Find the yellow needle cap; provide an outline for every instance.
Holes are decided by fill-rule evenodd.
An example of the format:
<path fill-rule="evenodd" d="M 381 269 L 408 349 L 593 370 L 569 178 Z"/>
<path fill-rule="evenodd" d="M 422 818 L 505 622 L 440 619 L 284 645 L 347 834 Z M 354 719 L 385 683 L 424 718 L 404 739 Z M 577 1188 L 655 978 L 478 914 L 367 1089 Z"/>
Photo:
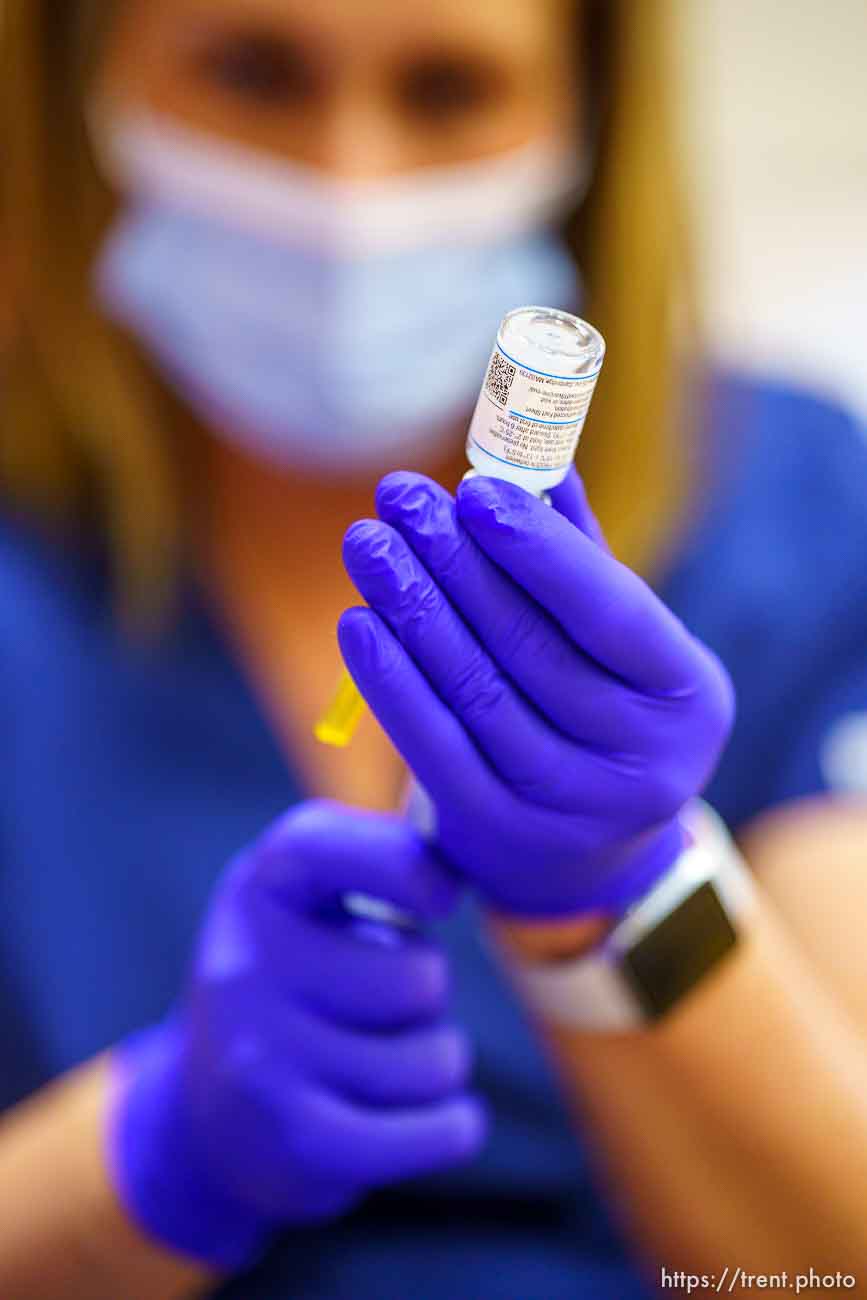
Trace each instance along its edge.
<path fill-rule="evenodd" d="M 344 670 L 337 689 L 327 709 L 314 727 L 314 735 L 319 742 L 335 747 L 342 748 L 348 747 L 353 739 L 366 707 L 365 702 L 348 671 Z"/>

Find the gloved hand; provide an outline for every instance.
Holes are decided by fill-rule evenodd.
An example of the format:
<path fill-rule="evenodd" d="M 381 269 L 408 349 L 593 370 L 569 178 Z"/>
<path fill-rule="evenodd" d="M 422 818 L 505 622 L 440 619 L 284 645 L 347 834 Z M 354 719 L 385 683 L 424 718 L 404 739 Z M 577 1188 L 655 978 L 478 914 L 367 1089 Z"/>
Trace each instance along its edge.
<path fill-rule="evenodd" d="M 462 1161 L 479 1150 L 485 1126 L 480 1103 L 466 1093 L 471 1053 L 462 1033 L 443 1021 L 448 973 L 442 951 L 416 931 L 403 931 L 351 917 L 340 902 L 347 891 L 370 894 L 422 919 L 445 915 L 455 903 L 456 885 L 416 833 L 400 819 L 315 801 L 290 812 L 234 863 L 219 886 L 202 932 L 185 996 L 167 1021 L 115 1049 L 115 1090 L 109 1112 L 109 1163 L 119 1195 L 133 1218 L 158 1241 L 221 1270 L 234 1271 L 253 1259 L 275 1228 L 338 1216 L 370 1188 Z"/>
<path fill-rule="evenodd" d="M 696 640 L 636 574 L 611 557 L 575 471 L 553 495 L 554 509 L 512 484 L 483 476 L 466 480 L 454 500 L 441 487 L 416 473 L 391 473 L 378 487 L 379 521 L 359 521 L 346 533 L 345 567 L 370 607 L 347 610 L 338 628 L 346 665 L 381 723 L 434 803 L 439 847 L 497 908 L 518 914 L 576 914 L 620 908 L 641 895 L 676 857 L 686 839 L 676 815 L 686 801 L 704 787 L 726 741 L 733 715 L 733 687 L 715 655 Z"/>

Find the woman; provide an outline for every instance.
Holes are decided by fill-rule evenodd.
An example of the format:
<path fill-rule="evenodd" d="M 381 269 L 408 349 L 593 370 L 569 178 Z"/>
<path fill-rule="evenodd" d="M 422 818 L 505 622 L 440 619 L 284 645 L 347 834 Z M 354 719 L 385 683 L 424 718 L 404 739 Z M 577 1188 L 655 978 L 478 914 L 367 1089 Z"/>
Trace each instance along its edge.
<path fill-rule="evenodd" d="M 6 224 L 15 324 L 5 375 L 4 471 L 9 507 L 2 552 L 5 747 L 2 914 L 5 1125 L 0 1132 L 0 1292 L 13 1297 L 325 1296 L 626 1297 L 662 1285 L 750 1290 L 740 1273 L 864 1273 L 863 1188 L 867 1167 L 863 811 L 821 798 L 820 741 L 834 719 L 864 703 L 863 449 L 843 417 L 805 398 L 727 381 L 680 400 L 683 242 L 667 144 L 661 7 L 526 0 L 410 6 L 291 0 L 6 0 Z M 500 313 L 533 299 L 582 309 L 607 335 L 610 356 L 581 461 L 607 542 L 573 473 L 548 506 L 493 480 L 458 483 L 463 429 Z M 705 786 L 763 884 L 746 915 L 716 918 L 733 939 L 654 1026 L 583 1023 L 575 1001 L 556 1007 L 533 978 L 561 957 L 572 972 L 632 903 L 632 919 L 706 834 L 685 810 Z M 347 754 L 315 747 L 309 729 L 334 683 L 336 622 L 354 595 L 337 562 L 343 533 L 346 567 L 368 604 L 339 618 L 342 652 L 379 717 Z M 387 734 L 434 802 L 434 840 L 392 812 L 408 775 Z M 364 919 L 351 894 L 385 900 L 421 923 Z"/>

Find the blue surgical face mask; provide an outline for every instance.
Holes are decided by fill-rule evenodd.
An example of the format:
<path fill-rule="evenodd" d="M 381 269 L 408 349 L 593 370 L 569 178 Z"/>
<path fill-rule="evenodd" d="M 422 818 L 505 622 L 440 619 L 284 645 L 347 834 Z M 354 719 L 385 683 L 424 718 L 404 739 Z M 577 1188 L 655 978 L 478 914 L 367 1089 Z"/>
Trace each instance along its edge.
<path fill-rule="evenodd" d="M 130 199 L 97 264 L 97 288 L 104 309 L 138 337 L 176 388 L 215 432 L 283 466 L 350 474 L 432 450 L 435 442 L 454 435 L 454 423 L 472 407 L 500 318 L 515 305 L 537 302 L 569 308 L 577 306 L 576 271 L 567 250 L 550 230 L 553 217 L 578 183 L 564 146 L 540 146 L 491 162 L 427 171 L 376 184 L 329 181 L 306 169 L 270 163 L 160 123 L 138 119 L 111 133 L 111 166 Z"/>

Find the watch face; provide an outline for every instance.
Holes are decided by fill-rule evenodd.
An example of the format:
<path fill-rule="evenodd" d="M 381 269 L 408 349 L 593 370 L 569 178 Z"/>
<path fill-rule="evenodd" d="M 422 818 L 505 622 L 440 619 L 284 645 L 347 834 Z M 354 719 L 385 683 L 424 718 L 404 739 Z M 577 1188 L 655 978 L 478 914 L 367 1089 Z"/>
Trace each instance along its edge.
<path fill-rule="evenodd" d="M 707 882 L 700 886 L 623 956 L 622 969 L 648 1017 L 658 1018 L 683 997 L 737 942 L 737 935 L 711 883 Z"/>

